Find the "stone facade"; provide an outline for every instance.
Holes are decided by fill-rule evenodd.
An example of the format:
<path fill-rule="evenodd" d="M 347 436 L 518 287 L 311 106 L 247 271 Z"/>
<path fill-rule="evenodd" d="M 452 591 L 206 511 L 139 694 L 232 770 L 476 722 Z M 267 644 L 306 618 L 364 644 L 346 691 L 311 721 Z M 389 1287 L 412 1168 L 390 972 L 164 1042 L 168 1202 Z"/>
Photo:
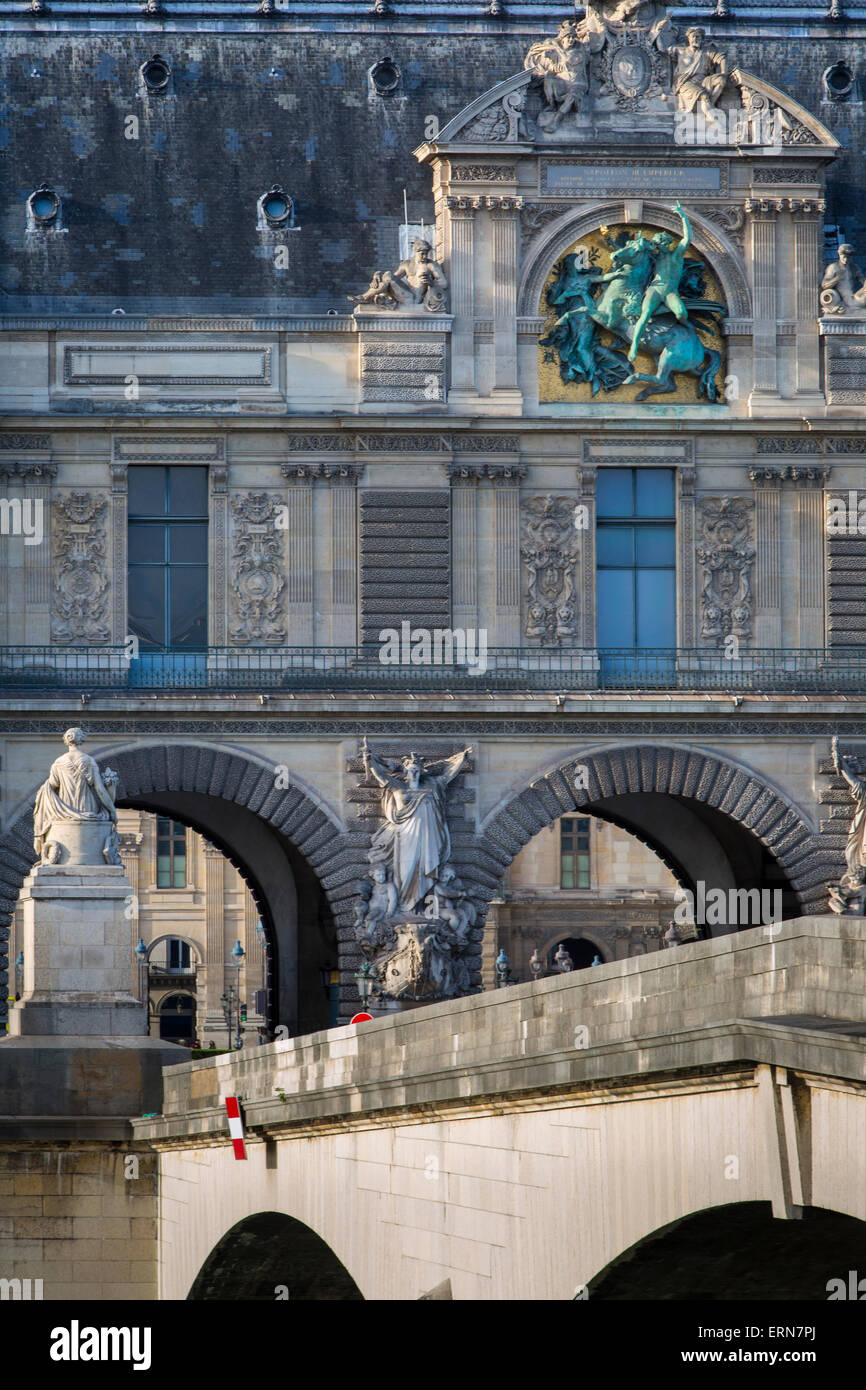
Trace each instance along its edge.
<path fill-rule="evenodd" d="M 842 867 L 844 790 L 827 759 L 833 733 L 855 748 L 866 737 L 859 638 L 864 581 L 857 536 L 828 533 L 828 501 L 859 491 L 865 460 L 858 300 L 821 313 L 825 268 L 859 232 L 850 194 L 863 130 L 859 103 L 834 97 L 820 76 L 863 42 L 819 17 L 796 30 L 781 11 L 771 40 L 737 15 L 707 17 L 709 54 L 727 54 L 725 81 L 706 88 L 714 139 L 683 136 L 683 59 L 660 5 L 644 0 L 633 29 L 641 82 L 624 88 L 620 35 L 589 6 L 561 89 L 544 83 L 536 60 L 572 7 L 510 5 L 506 15 L 437 11 L 434 29 L 398 3 L 375 16 L 347 0 L 335 30 L 286 3 L 277 22 L 244 6 L 175 5 L 165 39 L 166 85 L 148 88 L 141 28 L 120 18 L 101 31 L 86 6 L 53 8 L 50 29 L 5 16 L 12 116 L 30 111 L 32 82 L 50 82 L 59 103 L 13 147 L 13 188 L 29 187 L 34 142 L 55 152 L 46 212 L 25 197 L 3 247 L 8 371 L 0 378 L 3 592 L 0 674 L 13 699 L 1 721 L 0 910 L 8 923 L 32 860 L 30 813 L 45 745 L 57 733 L 58 701 L 88 723 L 94 747 L 120 771 L 119 802 L 127 813 L 175 813 L 241 866 L 273 951 L 273 1018 L 294 1034 L 329 1022 L 319 969 L 340 964 L 342 1012 L 354 1012 L 361 956 L 354 931 L 371 840 L 382 823 L 363 775 L 362 752 L 440 759 L 473 745 L 447 806 L 454 867 L 482 930 L 516 855 L 563 816 L 580 810 L 633 833 L 688 883 L 780 889 L 788 915 L 817 909 Z M 589 353 L 611 372 L 597 387 L 568 373 L 588 350 L 573 316 L 568 360 L 545 340 L 556 326 L 551 287 L 605 273 L 630 241 L 662 247 L 684 234 L 689 227 L 688 344 L 704 356 L 687 366 L 625 382 L 625 354 L 602 332 Z M 612 469 L 673 476 L 673 642 L 618 681 L 600 645 L 603 500 Z M 129 505 L 145 469 L 206 469 L 200 644 L 176 651 L 138 652 L 128 597 L 141 580 Z M 484 634 L 486 662 L 379 659 L 382 630 Z M 352 309 L 375 275 L 399 274 L 405 239 L 427 239 L 438 291 Z M 220 98 L 220 185 L 200 114 L 217 66 L 234 63 L 243 80 Z M 772 117 L 778 142 L 717 140 L 741 112 Z M 87 72 L 96 114 L 73 132 L 56 124 L 61 104 L 91 110 L 77 89 Z M 201 958 L 224 953 L 225 929 L 208 906 Z M 471 956 L 471 989 L 489 982 L 490 931 Z M 166 147 L 178 161 L 169 198 L 159 171 Z M 581 290 L 597 314 L 599 280 Z M 219 1015 L 209 979 L 206 1026 Z M 272 167 L 277 147 L 294 173 Z"/>

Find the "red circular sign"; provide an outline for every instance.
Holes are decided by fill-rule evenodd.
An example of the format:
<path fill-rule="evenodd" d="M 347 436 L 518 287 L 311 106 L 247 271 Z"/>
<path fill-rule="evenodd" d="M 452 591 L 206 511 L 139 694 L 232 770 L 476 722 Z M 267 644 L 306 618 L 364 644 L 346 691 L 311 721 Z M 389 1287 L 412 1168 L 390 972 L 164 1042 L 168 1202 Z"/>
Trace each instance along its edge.
<path fill-rule="evenodd" d="M 372 1021 L 372 1016 L 366 1012 L 360 1012 L 353 1016 L 349 1023 L 354 1024 L 366 1021 Z"/>

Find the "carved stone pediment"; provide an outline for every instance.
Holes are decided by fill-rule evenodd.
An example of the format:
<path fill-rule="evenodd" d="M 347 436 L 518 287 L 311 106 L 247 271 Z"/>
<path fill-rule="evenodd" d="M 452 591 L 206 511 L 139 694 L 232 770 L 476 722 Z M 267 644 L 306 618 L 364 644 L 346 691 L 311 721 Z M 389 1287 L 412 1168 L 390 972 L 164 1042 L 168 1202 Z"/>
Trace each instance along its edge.
<path fill-rule="evenodd" d="M 526 54 L 524 71 L 493 86 L 446 124 L 435 141 L 416 152 L 420 159 L 453 143 L 462 149 L 521 144 L 596 146 L 600 140 L 669 142 L 689 147 L 729 147 L 732 153 L 745 146 L 810 147 L 835 151 L 840 146 L 828 128 L 789 95 L 751 73 L 729 65 L 724 42 L 708 39 L 698 27 L 678 28 L 654 0 L 625 0 L 614 8 L 619 14 L 629 10 L 632 18 L 613 20 L 609 4 L 589 4 L 584 19 L 564 21 L 556 34 L 532 44 Z"/>

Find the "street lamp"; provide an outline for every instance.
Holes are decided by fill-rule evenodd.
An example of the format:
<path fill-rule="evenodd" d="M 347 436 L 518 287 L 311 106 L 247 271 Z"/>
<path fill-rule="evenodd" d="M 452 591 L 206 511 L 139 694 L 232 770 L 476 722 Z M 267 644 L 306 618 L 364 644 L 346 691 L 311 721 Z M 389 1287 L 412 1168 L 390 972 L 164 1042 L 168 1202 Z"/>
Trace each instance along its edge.
<path fill-rule="evenodd" d="M 356 972 L 354 976 L 362 1005 L 366 1006 L 369 999 L 373 991 L 375 983 L 371 976 L 372 966 L 370 961 L 365 961 L 360 971 Z"/>
<path fill-rule="evenodd" d="M 232 1018 L 234 1009 L 235 997 L 235 990 L 233 985 L 229 985 L 220 998 L 220 1002 L 222 1007 L 227 1030 L 228 1044 L 228 1050 L 233 1050 L 232 1045 Z"/>
<path fill-rule="evenodd" d="M 574 965 L 571 955 L 566 951 L 564 942 L 560 944 L 554 957 L 554 965 L 560 972 L 565 973 L 573 971 Z"/>
<path fill-rule="evenodd" d="M 536 980 L 540 979 L 544 970 L 544 964 L 539 955 L 537 946 L 529 960 L 529 967 L 532 973 L 532 978 Z"/>
<path fill-rule="evenodd" d="M 240 1013 L 241 1009 L 240 990 L 240 972 L 245 959 L 245 951 L 241 944 L 240 939 L 236 939 L 235 945 L 231 954 L 233 964 L 237 971 L 237 1024 L 236 1045 L 239 1050 L 242 1046 L 241 1025 Z"/>
<path fill-rule="evenodd" d="M 139 968 L 139 988 L 140 1000 L 146 1004 L 147 1026 L 148 1036 L 150 1031 L 150 1003 L 147 973 L 148 967 L 147 963 L 148 959 L 147 948 L 141 935 L 134 951 Z"/>
<path fill-rule="evenodd" d="M 511 974 L 511 967 L 504 948 L 501 948 L 498 956 L 495 961 L 495 967 L 497 978 L 497 987 L 501 987 L 517 983 L 517 978 Z"/>
<path fill-rule="evenodd" d="M 16 957 L 15 964 L 16 1000 L 20 999 L 23 984 L 24 964 L 24 957 L 23 950 L 20 950 Z"/>

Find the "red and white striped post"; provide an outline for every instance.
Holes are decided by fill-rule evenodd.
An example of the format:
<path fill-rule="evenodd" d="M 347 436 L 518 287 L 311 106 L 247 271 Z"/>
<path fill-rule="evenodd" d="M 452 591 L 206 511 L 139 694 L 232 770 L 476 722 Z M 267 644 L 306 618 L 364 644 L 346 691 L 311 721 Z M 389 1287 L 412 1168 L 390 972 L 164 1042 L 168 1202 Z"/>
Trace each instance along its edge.
<path fill-rule="evenodd" d="M 225 1101 L 230 1133 L 232 1140 L 235 1160 L 246 1160 L 243 1125 L 238 1098 L 230 1095 Z"/>

